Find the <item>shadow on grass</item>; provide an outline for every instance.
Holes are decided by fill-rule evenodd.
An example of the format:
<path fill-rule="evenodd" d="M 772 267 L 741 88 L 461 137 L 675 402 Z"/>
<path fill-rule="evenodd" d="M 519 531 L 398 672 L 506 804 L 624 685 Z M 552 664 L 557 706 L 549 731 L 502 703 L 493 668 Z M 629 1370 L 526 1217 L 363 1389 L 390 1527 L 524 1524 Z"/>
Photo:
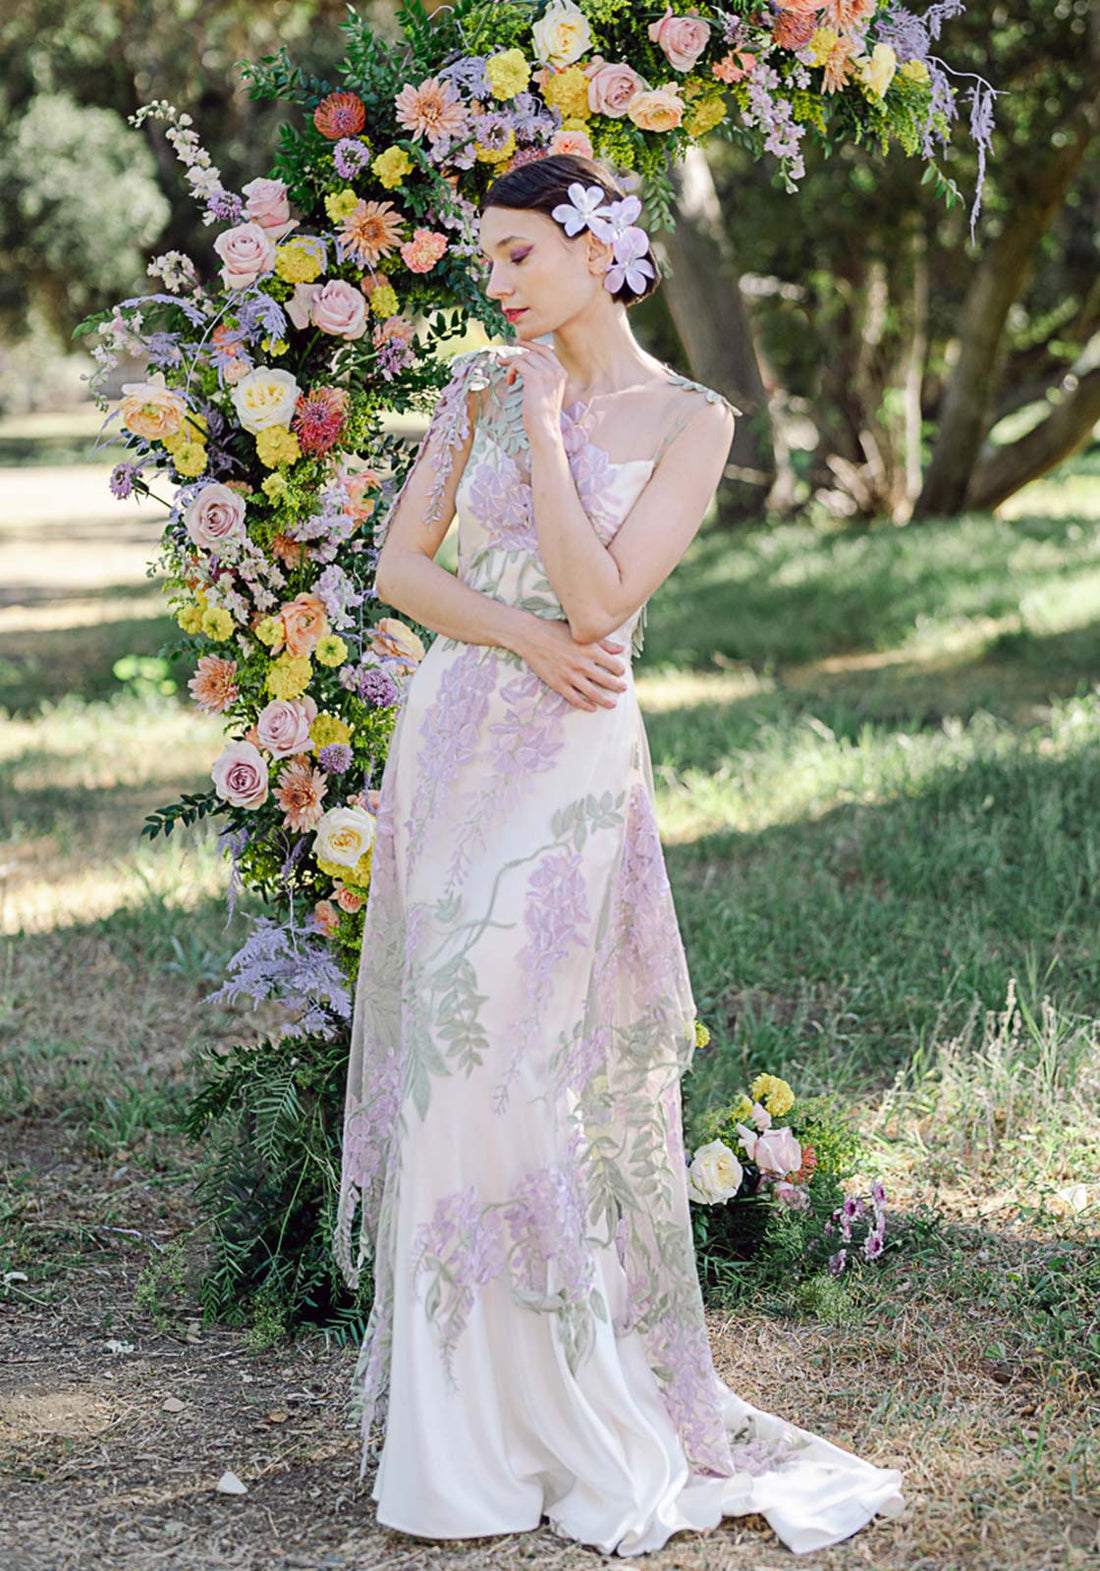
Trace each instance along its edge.
<path fill-rule="evenodd" d="M 29 717 L 38 712 L 44 703 L 55 702 L 69 695 L 88 700 L 105 700 L 124 689 L 112 670 L 115 662 L 126 655 L 156 656 L 162 647 L 176 643 L 182 635 L 173 618 L 165 615 L 151 618 L 121 618 L 90 625 L 55 629 L 0 632 L 0 708 L 14 715 Z M 178 654 L 170 658 L 166 675 L 176 682 L 179 697 L 187 699 L 186 683 L 194 668 L 194 655 Z M 106 593 L 112 598 L 131 591 L 113 588 Z"/>

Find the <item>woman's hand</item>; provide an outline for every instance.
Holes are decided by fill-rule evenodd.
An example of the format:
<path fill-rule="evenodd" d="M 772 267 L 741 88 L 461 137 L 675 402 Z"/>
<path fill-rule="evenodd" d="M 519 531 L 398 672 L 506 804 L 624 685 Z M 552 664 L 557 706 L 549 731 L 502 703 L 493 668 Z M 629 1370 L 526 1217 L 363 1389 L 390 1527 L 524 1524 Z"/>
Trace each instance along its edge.
<path fill-rule="evenodd" d="M 517 376 L 523 380 L 523 419 L 528 438 L 531 443 L 548 431 L 560 434 L 560 422 L 567 374 L 551 346 L 519 338 L 515 345 L 523 352 L 509 357 L 504 377 L 508 385 L 514 385 Z"/>
<path fill-rule="evenodd" d="M 598 707 L 614 707 L 616 699 L 614 695 L 625 690 L 628 684 L 624 677 L 624 664 L 615 655 L 625 647 L 610 637 L 586 644 L 577 643 L 565 622 L 536 616 L 532 614 L 521 643 L 513 647 L 542 680 L 576 707 L 592 710 Z"/>

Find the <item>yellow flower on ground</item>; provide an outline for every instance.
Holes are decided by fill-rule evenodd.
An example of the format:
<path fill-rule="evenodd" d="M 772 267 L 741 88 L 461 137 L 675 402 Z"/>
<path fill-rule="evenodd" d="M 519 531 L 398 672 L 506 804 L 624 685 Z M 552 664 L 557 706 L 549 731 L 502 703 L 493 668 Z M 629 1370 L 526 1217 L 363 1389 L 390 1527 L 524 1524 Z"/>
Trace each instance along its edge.
<path fill-rule="evenodd" d="M 276 472 L 267 476 L 261 484 L 261 489 L 271 502 L 275 503 L 282 500 L 288 493 L 288 486 L 286 478 L 283 474 Z"/>
<path fill-rule="evenodd" d="M 314 282 L 324 270 L 324 254 L 317 236 L 300 236 L 276 247 L 275 273 L 277 277 L 288 283 L 305 283 Z"/>
<path fill-rule="evenodd" d="M 789 1084 L 781 1078 L 770 1074 L 760 1074 L 752 1083 L 750 1090 L 753 1098 L 761 1102 L 774 1117 L 782 1117 L 794 1103 L 794 1094 Z"/>
<path fill-rule="evenodd" d="M 274 425 L 265 428 L 256 434 L 256 449 L 258 458 L 269 468 L 273 468 L 281 462 L 294 463 L 302 456 L 298 436 L 282 425 Z"/>
<path fill-rule="evenodd" d="M 588 95 L 588 77 L 580 65 L 572 65 L 548 77 L 542 90 L 543 101 L 560 110 L 563 117 L 587 121 L 591 113 Z"/>
<path fill-rule="evenodd" d="M 394 144 L 375 157 L 370 166 L 372 171 L 383 187 L 389 190 L 397 188 L 414 167 L 413 162 L 406 150 Z"/>
<path fill-rule="evenodd" d="M 377 316 L 383 319 L 387 319 L 397 314 L 400 308 L 397 292 L 389 282 L 375 285 L 368 298 L 369 309 Z"/>
<path fill-rule="evenodd" d="M 174 467 L 179 474 L 189 478 L 194 478 L 203 473 L 207 466 L 208 458 L 206 444 L 198 441 L 190 441 L 180 444 L 176 449 L 173 456 Z"/>
<path fill-rule="evenodd" d="M 517 48 L 511 48 L 489 58 L 486 69 L 493 96 L 502 100 L 507 100 L 526 90 L 530 80 L 530 70 L 523 52 Z"/>
<path fill-rule="evenodd" d="M 343 191 L 326 195 L 324 199 L 325 211 L 333 222 L 339 222 L 346 218 L 357 206 L 359 199 L 354 190 L 346 187 Z"/>
<path fill-rule="evenodd" d="M 329 634 L 323 636 L 319 639 L 315 649 L 315 656 L 319 664 L 330 667 L 338 666 L 346 660 L 348 653 L 348 647 L 343 639 L 337 634 Z"/>
<path fill-rule="evenodd" d="M 224 641 L 231 636 L 234 626 L 232 616 L 224 607 L 211 607 L 202 614 L 201 621 L 201 631 L 212 640 L 219 642 Z"/>
<path fill-rule="evenodd" d="M 700 1021 L 696 1020 L 694 1024 L 695 1038 L 695 1044 L 698 1049 L 704 1047 L 710 1042 L 710 1033 L 706 1026 Z"/>
<path fill-rule="evenodd" d="M 195 603 L 184 607 L 177 613 L 176 618 L 178 624 L 185 633 L 196 634 L 202 630 L 203 612 L 201 607 Z"/>
<path fill-rule="evenodd" d="M 350 745 L 351 737 L 351 728 L 340 717 L 323 712 L 316 716 L 310 727 L 310 736 L 315 745 L 315 752 L 319 753 L 323 747 L 334 744 Z"/>
<path fill-rule="evenodd" d="M 284 653 L 269 668 L 265 683 L 267 691 L 276 699 L 291 700 L 300 697 L 307 689 L 312 676 L 312 665 L 308 656 L 294 656 Z"/>

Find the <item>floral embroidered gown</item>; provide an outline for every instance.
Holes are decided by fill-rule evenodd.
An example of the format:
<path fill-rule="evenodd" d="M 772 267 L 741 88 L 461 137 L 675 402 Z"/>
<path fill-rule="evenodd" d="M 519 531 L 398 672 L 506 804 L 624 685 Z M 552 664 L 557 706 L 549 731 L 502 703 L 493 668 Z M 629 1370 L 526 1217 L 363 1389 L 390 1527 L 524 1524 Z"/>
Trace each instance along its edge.
<path fill-rule="evenodd" d="M 548 686 L 513 651 L 437 636 L 403 690 L 379 793 L 372 870 L 354 1011 L 335 1255 L 350 1286 L 370 1262 L 374 1298 L 352 1388 L 351 1422 L 361 1427 L 365 1476 L 373 1422 L 385 1429 L 372 1496 L 379 1524 L 431 1539 L 533 1530 L 545 1514 L 554 1533 L 624 1556 L 658 1549 L 676 1530 L 712 1528 L 726 1515 L 760 1511 L 792 1551 L 817 1550 L 904 1506 L 898 1470 L 879 1468 L 738 1397 L 714 1371 L 695 1260 L 682 1135 L 680 1081 L 693 1056 L 695 1006 L 655 820 L 650 755 L 626 654 L 626 689 L 611 708 L 579 709 Z M 564 617 L 541 564 L 532 511 L 521 379 L 508 387 L 498 349 L 458 355 L 416 460 L 435 469 L 429 513 L 436 515 L 455 451 L 474 436 L 456 491 L 460 578 L 477 590 L 548 617 Z M 608 542 L 646 485 L 659 455 L 614 462 L 590 437 L 591 412 L 580 402 L 562 413 L 563 438 L 578 493 L 601 540 Z M 668 372 L 687 395 L 664 443 L 714 391 Z M 617 632 L 633 654 L 640 646 L 637 612 Z"/>

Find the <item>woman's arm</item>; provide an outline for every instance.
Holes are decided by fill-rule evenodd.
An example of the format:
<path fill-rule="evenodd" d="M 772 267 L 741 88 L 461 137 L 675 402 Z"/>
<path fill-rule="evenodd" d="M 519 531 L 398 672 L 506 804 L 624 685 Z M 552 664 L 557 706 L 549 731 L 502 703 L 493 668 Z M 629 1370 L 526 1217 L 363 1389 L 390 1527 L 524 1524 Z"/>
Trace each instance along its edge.
<path fill-rule="evenodd" d="M 726 404 L 706 401 L 666 448 L 650 480 L 608 546 L 602 545 L 581 502 L 569 466 L 559 428 L 548 423 L 538 428 L 531 440 L 533 505 L 540 549 L 550 582 L 568 618 L 573 637 L 581 643 L 599 639 L 620 625 L 650 597 L 681 559 L 699 529 L 727 461 L 736 421 Z"/>

